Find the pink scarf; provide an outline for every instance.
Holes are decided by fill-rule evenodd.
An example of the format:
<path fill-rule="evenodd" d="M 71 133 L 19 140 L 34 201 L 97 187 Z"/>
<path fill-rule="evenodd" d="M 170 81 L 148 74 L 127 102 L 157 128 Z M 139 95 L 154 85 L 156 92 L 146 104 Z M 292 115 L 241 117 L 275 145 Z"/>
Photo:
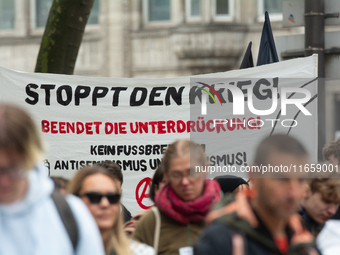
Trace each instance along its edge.
<path fill-rule="evenodd" d="M 218 183 L 213 180 L 205 179 L 204 186 L 204 191 L 203 195 L 195 200 L 191 201 L 184 201 L 179 198 L 175 193 L 169 183 L 163 186 L 162 189 L 157 192 L 155 198 L 155 203 L 161 211 L 173 219 L 180 223 L 185 225 L 191 222 L 197 222 L 195 223 L 203 222 L 205 217 L 214 202 L 219 202 L 221 197 L 220 192 L 220 187 Z"/>

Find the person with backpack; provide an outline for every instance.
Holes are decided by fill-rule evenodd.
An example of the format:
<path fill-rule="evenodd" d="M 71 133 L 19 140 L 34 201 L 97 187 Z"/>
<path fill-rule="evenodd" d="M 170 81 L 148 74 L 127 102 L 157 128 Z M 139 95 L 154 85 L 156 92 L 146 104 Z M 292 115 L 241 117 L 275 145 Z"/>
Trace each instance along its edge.
<path fill-rule="evenodd" d="M 54 184 L 47 174 L 47 170 L 39 164 L 43 154 L 43 144 L 33 120 L 27 112 L 17 106 L 8 104 L 0 104 L 0 255 L 7 255 L 84 255 L 90 255 L 94 254 L 105 255 L 99 232 L 93 218 L 84 204 L 80 199 L 74 196 L 63 196 L 57 192 L 53 192 Z"/>
<path fill-rule="evenodd" d="M 220 188 L 217 182 L 213 180 L 205 179 L 201 173 L 197 176 L 189 170 L 195 169 L 195 166 L 207 166 L 206 157 L 203 148 L 199 145 L 188 140 L 180 140 L 169 145 L 163 156 L 162 164 L 166 183 L 155 195 L 155 206 L 143 215 L 138 224 L 131 238 L 155 247 L 156 254 L 178 255 L 187 254 L 192 254 L 194 245 L 200 232 L 201 232 L 204 226 L 204 219 L 212 205 L 221 199 Z"/>

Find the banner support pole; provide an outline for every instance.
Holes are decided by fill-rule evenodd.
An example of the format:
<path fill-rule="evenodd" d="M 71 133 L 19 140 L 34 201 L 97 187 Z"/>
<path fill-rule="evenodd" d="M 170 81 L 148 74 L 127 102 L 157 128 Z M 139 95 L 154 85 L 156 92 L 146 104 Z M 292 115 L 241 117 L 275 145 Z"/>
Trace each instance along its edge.
<path fill-rule="evenodd" d="M 313 54 L 318 54 L 318 120 L 318 161 L 323 160 L 322 149 L 326 142 L 325 136 L 326 138 L 325 117 L 325 53 L 325 21 L 324 4 L 324 0 L 305 0 L 305 43 L 305 56 L 309 56 Z"/>

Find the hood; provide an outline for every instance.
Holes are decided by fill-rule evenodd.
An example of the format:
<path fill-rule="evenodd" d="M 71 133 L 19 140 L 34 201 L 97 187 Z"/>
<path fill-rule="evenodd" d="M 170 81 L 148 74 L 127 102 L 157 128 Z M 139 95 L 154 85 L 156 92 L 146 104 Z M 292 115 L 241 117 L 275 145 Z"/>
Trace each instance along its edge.
<path fill-rule="evenodd" d="M 52 180 L 48 176 L 47 171 L 45 166 L 41 164 L 42 165 L 37 165 L 34 169 L 30 170 L 27 177 L 28 179 L 28 189 L 25 196 L 22 200 L 15 202 L 11 204 L 1 205 L 0 203 L 0 212 L 4 214 L 19 214 L 24 212 L 29 209 L 37 201 L 41 201 L 50 197 L 52 193 L 54 188 L 54 184 Z"/>

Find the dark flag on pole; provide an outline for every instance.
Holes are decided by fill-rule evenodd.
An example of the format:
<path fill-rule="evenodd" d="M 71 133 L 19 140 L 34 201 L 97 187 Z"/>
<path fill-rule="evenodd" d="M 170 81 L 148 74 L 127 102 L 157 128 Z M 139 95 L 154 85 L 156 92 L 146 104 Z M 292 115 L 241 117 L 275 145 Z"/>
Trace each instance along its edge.
<path fill-rule="evenodd" d="M 241 64 L 240 69 L 244 69 L 254 67 L 253 59 L 252 54 L 251 48 L 252 44 L 252 42 L 249 42 L 248 46 L 243 59 Z"/>
<path fill-rule="evenodd" d="M 266 10 L 265 15 L 265 21 L 263 27 L 258 55 L 257 66 L 268 64 L 276 62 L 279 62 L 274 40 L 270 23 L 268 12 Z"/>

